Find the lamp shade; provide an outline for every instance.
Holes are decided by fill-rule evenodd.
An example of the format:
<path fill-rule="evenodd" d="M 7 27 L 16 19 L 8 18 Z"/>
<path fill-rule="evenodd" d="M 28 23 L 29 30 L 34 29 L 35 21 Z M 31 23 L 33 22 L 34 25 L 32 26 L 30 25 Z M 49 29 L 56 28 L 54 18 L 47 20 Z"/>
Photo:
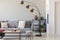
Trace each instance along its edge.
<path fill-rule="evenodd" d="M 24 1 L 21 1 L 21 4 L 24 4 Z"/>
<path fill-rule="evenodd" d="M 35 9 L 31 9 L 30 12 L 33 12 L 34 10 Z"/>
<path fill-rule="evenodd" d="M 29 5 L 27 5 L 26 8 L 29 8 Z"/>

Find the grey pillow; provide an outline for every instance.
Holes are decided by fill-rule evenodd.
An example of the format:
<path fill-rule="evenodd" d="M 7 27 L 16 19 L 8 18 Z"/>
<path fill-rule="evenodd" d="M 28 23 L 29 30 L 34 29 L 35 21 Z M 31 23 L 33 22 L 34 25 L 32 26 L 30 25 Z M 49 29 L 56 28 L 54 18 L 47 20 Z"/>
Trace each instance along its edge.
<path fill-rule="evenodd" d="M 18 21 L 8 21 L 8 25 L 9 23 L 8 28 L 17 28 L 18 26 Z"/>
<path fill-rule="evenodd" d="M 26 21 L 25 26 L 25 28 L 31 28 L 31 21 Z"/>

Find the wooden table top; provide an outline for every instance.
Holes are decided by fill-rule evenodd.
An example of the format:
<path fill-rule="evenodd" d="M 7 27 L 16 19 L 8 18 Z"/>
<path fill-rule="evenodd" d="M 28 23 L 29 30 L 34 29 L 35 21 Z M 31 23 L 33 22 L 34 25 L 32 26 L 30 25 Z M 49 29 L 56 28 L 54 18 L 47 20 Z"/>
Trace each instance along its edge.
<path fill-rule="evenodd" d="M 4 33 L 9 32 L 20 32 L 20 30 L 15 30 L 17 31 L 13 30 L 14 31 L 5 30 Z"/>

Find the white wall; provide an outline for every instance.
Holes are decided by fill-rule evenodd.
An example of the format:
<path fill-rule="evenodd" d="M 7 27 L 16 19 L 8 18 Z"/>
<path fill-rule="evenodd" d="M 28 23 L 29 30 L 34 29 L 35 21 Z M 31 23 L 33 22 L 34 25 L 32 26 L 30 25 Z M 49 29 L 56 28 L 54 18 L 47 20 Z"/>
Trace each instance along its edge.
<path fill-rule="evenodd" d="M 47 29 L 47 34 L 49 34 L 49 20 L 48 20 L 49 18 L 47 18 L 48 17 L 47 15 L 49 15 L 49 0 L 46 0 L 46 18 L 47 20 L 46 23 L 47 23 L 47 28 L 46 29 Z M 47 22 L 48 21 L 48 23 Z"/>
<path fill-rule="evenodd" d="M 60 1 L 60 0 L 55 0 L 55 2 L 56 2 Z"/>
<path fill-rule="evenodd" d="M 8 20 L 6 19 L 13 20 L 17 20 L 15 19 L 19 20 L 17 19 L 22 20 L 29 20 L 33 18 L 33 16 L 24 6 L 20 5 L 20 1 L 18 0 L 0 0 L 0 20 L 6 20 L 4 19 Z"/>
<path fill-rule="evenodd" d="M 55 12 L 54 14 L 55 10 L 54 8 L 55 8 L 54 0 L 50 0 L 49 3 L 49 11 L 50 9 L 49 14 L 49 32 L 50 34 L 54 34 L 55 32 Z"/>
<path fill-rule="evenodd" d="M 46 0 L 26 0 L 33 3 L 39 8 L 41 15 L 45 17 L 46 19 Z"/>
<path fill-rule="evenodd" d="M 54 6 L 55 8 L 54 0 L 47 0 L 45 1 L 49 3 L 45 6 L 47 6 L 49 7 L 45 9 L 47 9 L 46 14 L 46 15 L 49 14 L 49 24 L 47 24 L 47 34 L 54 35 L 55 33 L 55 12 L 54 14 L 55 11 Z"/>
<path fill-rule="evenodd" d="M 55 15 L 56 19 L 55 17 L 56 21 L 55 20 L 56 23 L 56 35 L 59 35 L 60 37 L 60 17 L 59 19 L 60 15 L 60 2 L 56 2 L 55 5 L 55 10 L 56 8 Z"/>
<path fill-rule="evenodd" d="M 21 0 L 0 0 L 0 20 L 30 20 L 34 18 L 34 14 L 33 16 L 32 13 L 28 12 L 30 11 L 26 9 L 24 5 L 23 7 L 20 3 Z M 26 0 L 36 4 L 39 8 L 42 15 L 45 17 L 45 1 L 43 0 L 36 0 L 38 1 L 34 0 Z"/>
<path fill-rule="evenodd" d="M 55 20 L 56 19 L 56 15 L 58 15 L 57 17 L 60 15 L 58 14 L 60 11 L 58 11 L 58 10 L 60 10 L 60 7 L 59 6 L 60 4 L 59 5 L 57 5 L 57 12 L 55 16 L 55 2 L 60 2 L 60 0 L 46 0 L 50 2 L 46 6 L 48 5 L 49 8 L 49 10 L 46 11 L 46 14 L 49 14 L 49 24 L 47 24 L 47 34 L 50 34 L 50 35 L 56 35 L 57 34 L 57 35 L 60 35 L 59 28 L 60 28 L 60 25 L 55 25 L 55 24 L 59 24 L 59 21 L 60 19 L 59 18 L 57 18 L 58 20 Z M 58 7 L 59 7 L 59 8 Z M 46 9 L 47 9 L 47 8 Z M 56 21 L 57 21 L 57 22 Z M 58 27 L 57 27 L 58 26 Z"/>

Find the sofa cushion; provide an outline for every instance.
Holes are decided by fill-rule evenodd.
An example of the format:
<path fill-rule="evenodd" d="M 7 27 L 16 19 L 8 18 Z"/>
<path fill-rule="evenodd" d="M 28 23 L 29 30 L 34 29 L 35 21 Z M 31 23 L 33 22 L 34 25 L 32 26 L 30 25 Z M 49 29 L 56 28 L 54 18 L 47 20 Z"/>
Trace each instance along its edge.
<path fill-rule="evenodd" d="M 8 28 L 8 21 L 1 21 L 1 28 Z"/>
<path fill-rule="evenodd" d="M 9 23 L 8 28 L 17 28 L 18 26 L 18 21 L 16 20 L 11 20 L 13 21 L 9 20 L 8 23 L 8 25 Z"/>
<path fill-rule="evenodd" d="M 22 29 L 23 28 L 25 27 L 25 21 L 19 21 L 18 28 Z"/>
<path fill-rule="evenodd" d="M 25 24 L 25 28 L 31 28 L 31 21 L 26 21 Z"/>

